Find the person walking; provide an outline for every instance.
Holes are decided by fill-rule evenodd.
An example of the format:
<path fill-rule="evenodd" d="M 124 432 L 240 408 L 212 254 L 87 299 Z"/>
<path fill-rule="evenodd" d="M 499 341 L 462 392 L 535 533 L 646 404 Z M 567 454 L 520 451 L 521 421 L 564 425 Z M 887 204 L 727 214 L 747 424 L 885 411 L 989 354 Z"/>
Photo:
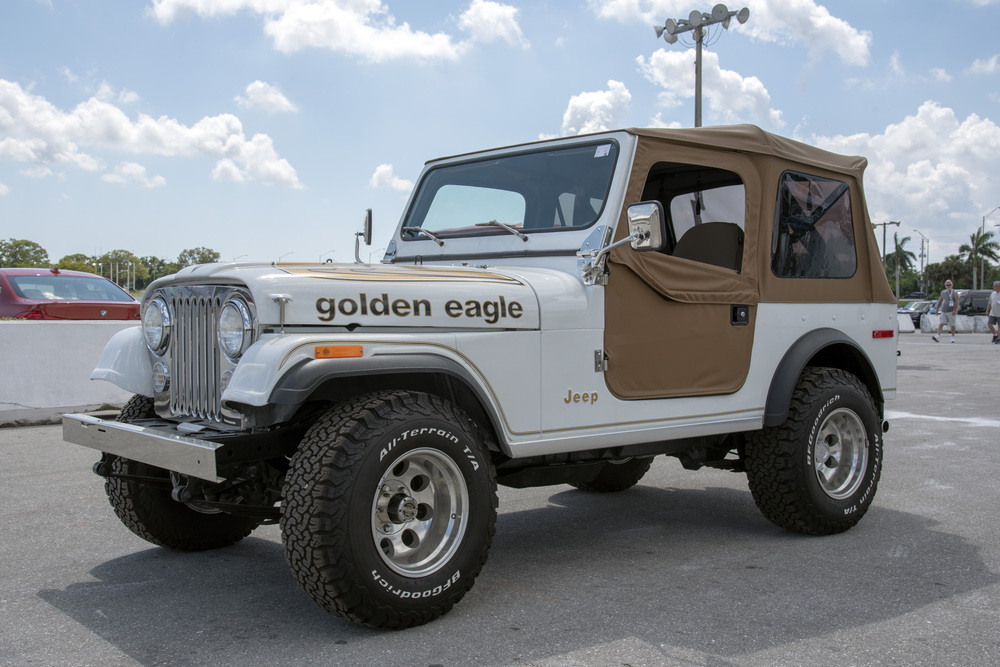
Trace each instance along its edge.
<path fill-rule="evenodd" d="M 951 280 L 947 280 L 945 284 L 945 290 L 942 291 L 937 303 L 936 308 L 939 315 L 939 324 L 937 333 L 931 337 L 936 342 L 940 342 L 940 336 L 944 326 L 946 323 L 950 325 L 951 339 L 950 343 L 955 343 L 956 323 L 957 312 L 959 305 L 958 295 L 953 289 L 953 284 Z"/>
<path fill-rule="evenodd" d="M 995 281 L 993 285 L 993 292 L 991 293 L 986 313 L 988 317 L 988 325 L 990 330 L 993 335 L 992 339 L 992 343 L 997 344 L 1000 340 L 1000 329 L 997 328 L 1000 323 L 1000 281 Z"/>

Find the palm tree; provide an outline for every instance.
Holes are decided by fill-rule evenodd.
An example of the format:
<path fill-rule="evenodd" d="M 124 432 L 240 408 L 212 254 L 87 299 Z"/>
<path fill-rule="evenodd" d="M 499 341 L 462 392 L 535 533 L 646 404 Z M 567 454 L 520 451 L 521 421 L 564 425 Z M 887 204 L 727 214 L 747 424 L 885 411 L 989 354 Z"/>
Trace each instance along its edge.
<path fill-rule="evenodd" d="M 913 252 L 905 249 L 905 245 L 911 240 L 911 237 L 907 236 L 900 239 L 897 232 L 894 234 L 895 250 L 886 256 L 885 265 L 887 273 L 895 272 L 897 264 L 901 273 L 911 272 L 915 270 L 916 257 Z"/>
<path fill-rule="evenodd" d="M 960 257 L 969 260 L 972 265 L 972 286 L 976 289 L 978 261 L 983 258 L 989 259 L 995 262 L 1000 258 L 1000 242 L 993 239 L 994 233 L 989 231 L 976 230 L 970 237 L 970 243 L 961 245 L 959 249 Z"/>

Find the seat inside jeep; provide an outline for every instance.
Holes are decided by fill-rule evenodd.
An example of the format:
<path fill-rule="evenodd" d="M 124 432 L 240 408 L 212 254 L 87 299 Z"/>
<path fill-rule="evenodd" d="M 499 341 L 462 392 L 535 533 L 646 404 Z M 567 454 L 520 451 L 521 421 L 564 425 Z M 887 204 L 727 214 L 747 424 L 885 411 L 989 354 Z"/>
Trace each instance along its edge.
<path fill-rule="evenodd" d="M 644 201 L 659 201 L 663 207 L 667 223 L 667 234 L 665 254 L 739 271 L 742 263 L 744 239 L 745 195 L 743 183 L 738 175 L 731 171 L 698 165 L 661 162 L 654 165 L 649 172 L 642 195 Z"/>

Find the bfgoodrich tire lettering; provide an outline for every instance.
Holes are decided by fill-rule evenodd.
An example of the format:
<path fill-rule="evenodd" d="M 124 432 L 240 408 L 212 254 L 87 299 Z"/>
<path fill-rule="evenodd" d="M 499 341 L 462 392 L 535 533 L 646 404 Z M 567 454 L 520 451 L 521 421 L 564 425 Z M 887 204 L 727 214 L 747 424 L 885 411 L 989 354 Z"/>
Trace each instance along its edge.
<path fill-rule="evenodd" d="M 169 488 L 144 484 L 113 476 L 106 479 L 105 490 L 118 519 L 136 535 L 156 545 L 180 551 L 202 551 L 231 545 L 249 535 L 259 522 L 253 519 L 220 513 L 208 514 L 196 511 L 172 499 Z M 111 475 L 118 475 L 170 479 L 168 471 L 128 459 L 116 458 L 111 465 Z M 155 417 L 152 398 L 135 395 L 124 406 L 116 421 L 127 422 L 148 417 Z"/>
<path fill-rule="evenodd" d="M 425 394 L 396 391 L 367 395 L 328 411 L 308 430 L 295 454 L 286 481 L 281 525 L 287 560 L 302 589 L 321 607 L 357 622 L 381 628 L 402 628 L 425 623 L 445 613 L 468 591 L 485 562 L 494 531 L 497 501 L 494 469 L 479 430 L 467 415 L 446 400 Z"/>
<path fill-rule="evenodd" d="M 808 534 L 824 535 L 842 532 L 855 525 L 868 510 L 876 493 L 882 465 L 882 434 L 875 404 L 865 385 L 855 376 L 842 370 L 825 368 L 807 368 L 800 378 L 793 393 L 786 421 L 780 426 L 764 429 L 750 435 L 746 455 L 748 483 L 756 504 L 767 518 L 781 527 Z"/>

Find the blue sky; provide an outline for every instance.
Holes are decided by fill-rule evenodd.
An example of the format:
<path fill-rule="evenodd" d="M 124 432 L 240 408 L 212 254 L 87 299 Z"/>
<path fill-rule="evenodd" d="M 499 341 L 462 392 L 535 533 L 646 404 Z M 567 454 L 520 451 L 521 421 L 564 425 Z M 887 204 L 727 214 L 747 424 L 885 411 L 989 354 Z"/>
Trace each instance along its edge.
<path fill-rule="evenodd" d="M 228 259 L 304 261 L 353 259 L 353 237 L 367 207 L 375 211 L 373 258 L 380 255 L 425 159 L 547 137 L 620 127 L 693 125 L 694 49 L 657 40 L 652 25 L 713 6 L 680 0 L 596 0 L 535 2 L 466 0 L 4 0 L 0 9 L 0 238 L 27 238 L 44 246 L 53 262 L 70 253 L 100 254 L 118 248 L 171 260 L 184 249 L 206 245 Z M 930 239 L 930 262 L 955 252 L 1000 201 L 1000 0 L 749 0 L 750 21 L 713 32 L 704 60 L 704 125 L 743 122 L 840 152 L 865 155 L 870 161 L 866 184 L 873 221 L 901 220 L 898 230 L 918 252 L 921 232 Z M 1000 222 L 998 210 L 985 221 L 988 230 Z"/>

